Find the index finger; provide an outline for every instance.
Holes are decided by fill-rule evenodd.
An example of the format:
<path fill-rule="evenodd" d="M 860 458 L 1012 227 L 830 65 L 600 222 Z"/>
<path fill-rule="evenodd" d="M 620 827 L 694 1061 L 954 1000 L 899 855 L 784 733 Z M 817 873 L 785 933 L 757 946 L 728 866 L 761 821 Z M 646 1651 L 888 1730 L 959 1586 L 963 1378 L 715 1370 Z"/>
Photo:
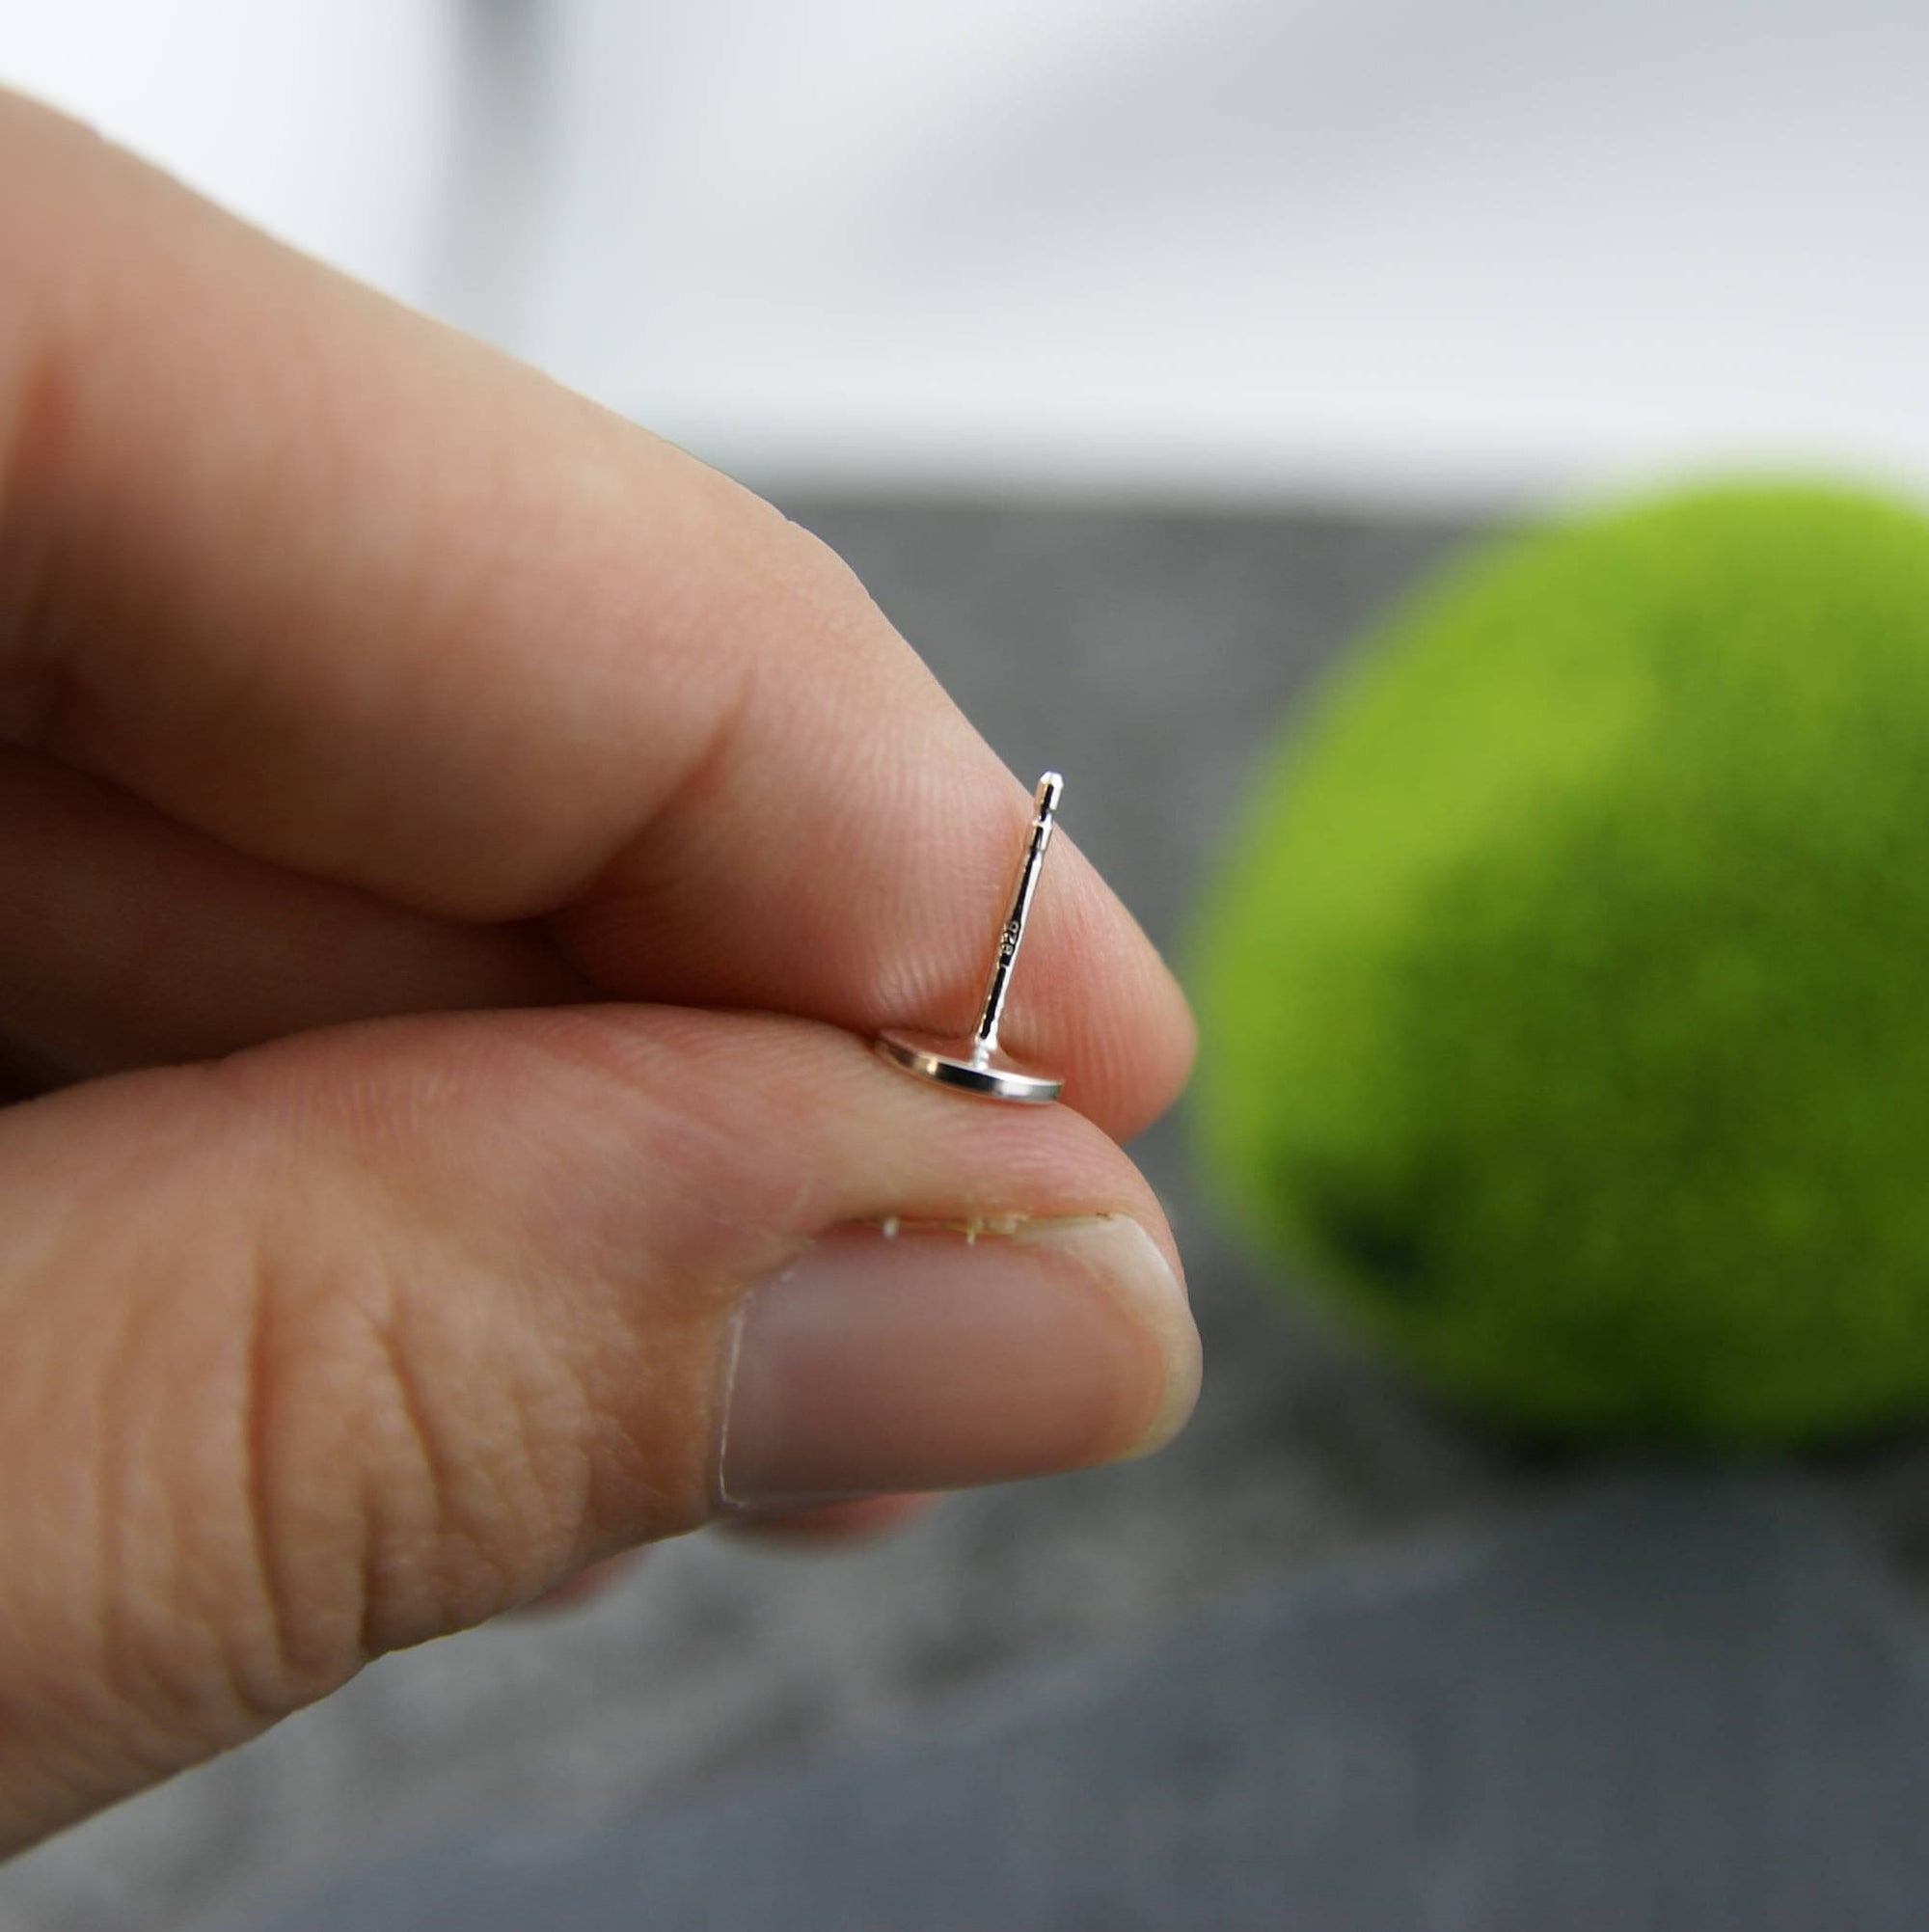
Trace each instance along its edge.
<path fill-rule="evenodd" d="M 530 372 L 270 243 L 53 115 L 0 103 L 0 739 L 50 752 L 254 855 L 460 920 L 543 919 L 612 996 L 796 1012 L 865 1032 L 894 1021 L 960 1031 L 968 1022 L 1027 808 L 1023 792 L 831 554 L 756 499 L 684 454 Z M 1190 1056 L 1191 1028 L 1176 987 L 1123 907 L 1069 845 L 1046 868 L 1008 1044 L 1068 1074 L 1066 1100 L 1119 1134 L 1135 1129 L 1170 1101 Z"/>

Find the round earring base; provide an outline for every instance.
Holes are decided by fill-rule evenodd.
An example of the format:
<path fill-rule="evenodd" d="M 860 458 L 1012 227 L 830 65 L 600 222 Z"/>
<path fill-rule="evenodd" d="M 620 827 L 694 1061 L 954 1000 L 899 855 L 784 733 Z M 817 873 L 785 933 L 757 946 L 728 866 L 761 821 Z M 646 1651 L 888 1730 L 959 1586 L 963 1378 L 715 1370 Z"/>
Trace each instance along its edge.
<path fill-rule="evenodd" d="M 987 1051 L 975 1038 L 948 1038 L 902 1031 L 888 1031 L 878 1036 L 873 1045 L 880 1056 L 908 1073 L 931 1082 L 978 1097 L 1019 1103 L 1042 1104 L 1057 1100 L 1062 1090 L 1063 1079 L 1027 1071 L 997 1049 Z"/>

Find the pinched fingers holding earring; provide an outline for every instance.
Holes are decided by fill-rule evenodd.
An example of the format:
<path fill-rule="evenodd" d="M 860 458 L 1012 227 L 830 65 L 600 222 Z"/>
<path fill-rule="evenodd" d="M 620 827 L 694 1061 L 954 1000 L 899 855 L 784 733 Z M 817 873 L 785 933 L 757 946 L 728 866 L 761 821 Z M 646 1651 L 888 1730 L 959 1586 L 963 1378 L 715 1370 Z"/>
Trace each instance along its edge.
<path fill-rule="evenodd" d="M 1159 1209 L 1117 1143 L 1171 1099 L 1191 1050 L 1184 1007 L 1150 946 L 1074 850 L 1053 851 L 1006 1042 L 1065 1075 L 1067 1106 L 1006 1110 L 907 1081 L 863 1044 L 888 1023 L 967 1024 L 1026 799 L 834 558 L 740 489 L 550 385 L 277 249 L 50 115 L 0 108 L 0 1044 L 33 1100 L 0 1113 L 0 1841 L 16 1844 L 257 1730 L 380 1653 L 524 1603 L 624 1546 L 762 1509 L 1002 1480 L 1143 1452 L 1182 1423 L 1198 1380 L 1197 1342 Z"/>

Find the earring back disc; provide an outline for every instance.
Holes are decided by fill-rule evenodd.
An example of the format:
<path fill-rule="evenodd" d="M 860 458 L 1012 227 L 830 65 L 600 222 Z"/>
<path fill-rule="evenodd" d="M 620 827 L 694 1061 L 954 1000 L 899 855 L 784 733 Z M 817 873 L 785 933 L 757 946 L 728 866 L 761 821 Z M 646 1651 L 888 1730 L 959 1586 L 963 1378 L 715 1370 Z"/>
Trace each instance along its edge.
<path fill-rule="evenodd" d="M 888 1061 L 927 1080 L 984 1098 L 1041 1104 L 1056 1101 L 1064 1086 L 1061 1078 L 1029 1071 L 999 1050 L 970 1037 L 956 1039 L 892 1029 L 876 1037 L 876 1050 Z"/>

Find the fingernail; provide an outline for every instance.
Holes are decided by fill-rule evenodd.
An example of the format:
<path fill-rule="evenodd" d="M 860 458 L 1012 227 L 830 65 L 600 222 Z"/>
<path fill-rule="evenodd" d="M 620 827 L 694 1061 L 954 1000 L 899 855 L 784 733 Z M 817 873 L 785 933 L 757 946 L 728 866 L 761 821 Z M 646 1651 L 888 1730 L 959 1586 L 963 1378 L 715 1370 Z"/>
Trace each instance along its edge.
<path fill-rule="evenodd" d="M 1199 1343 L 1182 1289 L 1157 1246 L 1135 1220 L 1117 1215 L 1018 1223 L 1013 1232 L 967 1236 L 940 1229 L 843 1228 L 814 1242 L 788 1270 L 753 1291 L 739 1315 L 726 1374 L 718 1485 L 721 1501 L 735 1506 L 995 1483 L 1147 1454 L 1171 1439 L 1189 1414 L 1199 1387 Z"/>

